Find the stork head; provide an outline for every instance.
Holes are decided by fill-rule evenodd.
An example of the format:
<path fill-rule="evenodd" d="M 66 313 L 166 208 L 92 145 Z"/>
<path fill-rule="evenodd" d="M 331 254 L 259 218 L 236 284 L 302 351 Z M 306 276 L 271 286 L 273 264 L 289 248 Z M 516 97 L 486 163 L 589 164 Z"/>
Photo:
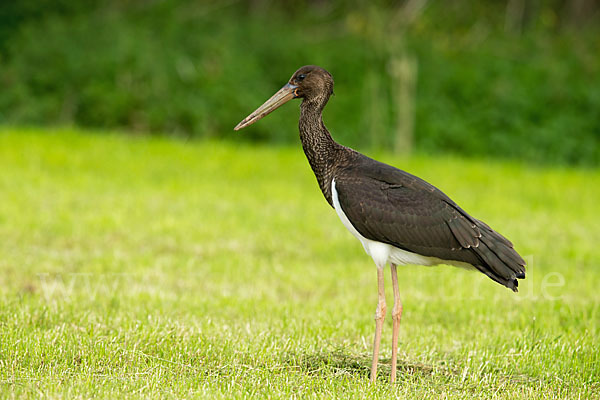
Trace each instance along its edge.
<path fill-rule="evenodd" d="M 316 102 L 324 106 L 327 101 L 333 92 L 333 78 L 329 72 L 320 67 L 312 65 L 308 65 L 302 67 L 295 72 L 287 83 L 269 99 L 262 105 L 238 124 L 234 129 L 236 131 L 252 124 L 264 117 L 290 100 L 297 98 L 302 98 L 304 102 Z"/>

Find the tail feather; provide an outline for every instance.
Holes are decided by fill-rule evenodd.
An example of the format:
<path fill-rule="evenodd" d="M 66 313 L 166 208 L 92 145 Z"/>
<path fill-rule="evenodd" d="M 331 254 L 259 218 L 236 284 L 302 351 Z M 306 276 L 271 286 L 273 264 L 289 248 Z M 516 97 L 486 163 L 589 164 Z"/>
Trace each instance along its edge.
<path fill-rule="evenodd" d="M 518 292 L 518 283 L 517 279 L 511 280 L 504 279 L 493 273 L 492 271 L 481 265 L 475 265 L 475 268 L 496 282 L 514 291 L 514 292 Z"/>
<path fill-rule="evenodd" d="M 449 221 L 448 225 L 463 248 L 470 249 L 476 256 L 480 263 L 472 265 L 493 280 L 507 287 L 516 292 L 518 291 L 518 279 L 525 279 L 525 267 L 526 263 L 523 259 L 514 249 L 512 242 L 502 235 L 494 230 L 482 221 L 471 216 L 455 204 L 453 206 L 466 220 L 460 218 Z M 472 224 L 469 230 L 465 223 L 467 219 Z M 466 230 L 470 231 L 471 235 L 465 233 Z"/>
<path fill-rule="evenodd" d="M 479 246 L 472 249 L 482 261 L 481 265 L 475 267 L 482 272 L 495 281 L 511 289 L 516 292 L 518 291 L 518 279 L 525 279 L 525 261 L 514 249 L 511 242 L 498 233 L 494 231 L 486 225 L 482 223 L 480 227 L 482 235 L 479 239 Z"/>

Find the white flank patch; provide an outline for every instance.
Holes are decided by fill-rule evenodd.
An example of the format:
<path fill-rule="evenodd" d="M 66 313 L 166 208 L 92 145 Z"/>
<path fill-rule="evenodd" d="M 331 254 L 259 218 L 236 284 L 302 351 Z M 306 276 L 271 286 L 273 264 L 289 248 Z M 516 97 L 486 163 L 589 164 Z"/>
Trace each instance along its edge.
<path fill-rule="evenodd" d="M 434 257 L 423 256 L 415 253 L 403 250 L 389 244 L 368 239 L 361 235 L 352 224 L 345 214 L 340 204 L 335 185 L 335 178 L 332 181 L 332 196 L 334 207 L 339 217 L 344 225 L 362 244 L 367 254 L 371 256 L 378 268 L 382 268 L 388 263 L 392 263 L 398 265 L 412 264 L 417 265 L 431 266 L 441 264 L 447 264 L 469 269 L 475 268 L 467 263 L 450 260 L 444 260 Z"/>

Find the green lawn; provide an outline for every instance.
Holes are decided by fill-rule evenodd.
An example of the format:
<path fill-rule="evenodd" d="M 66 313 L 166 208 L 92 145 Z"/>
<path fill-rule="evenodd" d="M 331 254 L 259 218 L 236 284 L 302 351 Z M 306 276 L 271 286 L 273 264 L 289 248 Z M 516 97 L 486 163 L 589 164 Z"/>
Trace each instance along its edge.
<path fill-rule="evenodd" d="M 385 398 L 396 397 L 435 398 L 587 398 L 600 397 L 600 204 L 600 171 L 533 167 L 510 163 L 423 157 L 403 159 L 384 154 L 374 156 L 416 174 L 438 186 L 471 213 L 507 235 L 529 263 L 528 276 L 517 295 L 480 274 L 450 267 L 403 267 L 398 271 L 405 312 L 401 327 L 398 384 L 392 387 L 388 381 L 391 334 L 389 314 L 383 333 L 380 374 L 377 385 L 368 384 L 376 296 L 376 267 L 323 199 L 299 146 L 278 148 L 241 144 L 111 135 L 63 130 L 40 131 L 3 128 L 0 132 L 0 390 L 3 397 L 188 398 L 274 397 Z M 391 295 L 387 271 L 388 305 Z"/>

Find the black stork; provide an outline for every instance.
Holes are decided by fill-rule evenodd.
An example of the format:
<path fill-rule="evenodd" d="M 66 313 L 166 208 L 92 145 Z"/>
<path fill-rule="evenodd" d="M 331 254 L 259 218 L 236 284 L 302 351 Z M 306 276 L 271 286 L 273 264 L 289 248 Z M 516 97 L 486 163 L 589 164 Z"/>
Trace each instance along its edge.
<path fill-rule="evenodd" d="M 236 131 L 253 124 L 291 99 L 301 98 L 299 129 L 302 146 L 322 192 L 328 203 L 334 208 L 345 227 L 360 241 L 377 266 L 378 302 L 375 314 L 376 327 L 370 379 L 375 382 L 382 328 L 386 311 L 383 268 L 390 263 L 394 300 L 392 315 L 393 321 L 391 383 L 396 380 L 397 346 L 402 307 L 399 292 L 396 266 L 407 264 L 428 265 L 446 264 L 477 270 L 516 292 L 519 279 L 525 279 L 525 261 L 514 249 L 510 241 L 483 222 L 471 216 L 440 190 L 423 180 L 402 170 L 377 161 L 334 141 L 322 120 L 322 112 L 332 93 L 334 84 L 332 75 L 323 68 L 310 65 L 299 68 L 284 86 L 262 105 L 235 127 Z"/>

